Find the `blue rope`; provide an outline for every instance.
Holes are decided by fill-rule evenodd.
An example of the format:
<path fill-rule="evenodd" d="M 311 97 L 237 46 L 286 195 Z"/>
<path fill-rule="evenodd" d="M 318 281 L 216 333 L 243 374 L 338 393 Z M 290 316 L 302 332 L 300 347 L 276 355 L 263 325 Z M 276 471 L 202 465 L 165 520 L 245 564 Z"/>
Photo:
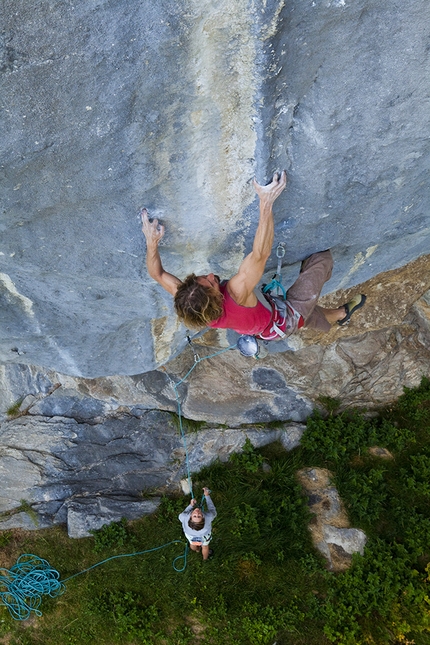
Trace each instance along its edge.
<path fill-rule="evenodd" d="M 88 568 L 82 571 L 67 578 L 63 582 L 68 581 L 101 565 L 111 560 L 127 557 L 132 557 L 160 550 L 172 544 L 177 543 L 183 544 L 182 540 L 174 540 L 170 542 L 163 545 L 146 550 L 132 553 L 128 554 L 122 554 L 110 557 L 100 562 L 95 564 Z"/>
<path fill-rule="evenodd" d="M 277 291 L 277 295 L 279 295 L 281 290 L 283 295 L 284 301 L 286 298 L 286 291 L 282 283 L 275 277 L 279 274 L 276 274 L 275 276 L 269 284 L 265 285 L 263 289 L 262 288 L 263 293 L 269 293 L 269 296 L 272 290 L 276 289 Z"/>
<path fill-rule="evenodd" d="M 6 607 L 11 615 L 16 620 L 27 620 L 33 611 L 37 616 L 43 616 L 39 608 L 42 601 L 42 596 L 47 595 L 53 598 L 63 594 L 66 588 L 64 583 L 111 560 L 127 557 L 132 557 L 156 551 L 176 543 L 184 544 L 181 540 L 174 540 L 163 545 L 146 550 L 127 554 L 112 556 L 94 565 L 61 581 L 59 572 L 50 566 L 47 561 L 32 554 L 24 554 L 19 557 L 15 565 L 9 570 L 0 567 L 0 604 Z M 172 561 L 175 571 L 181 572 L 185 570 L 188 547 L 188 543 L 185 547 L 184 555 L 178 556 Z M 184 558 L 184 566 L 180 569 L 174 565 L 180 558 Z"/>
<path fill-rule="evenodd" d="M 43 613 L 38 609 L 41 603 L 42 595 L 47 595 L 55 597 L 64 593 L 65 587 L 59 580 L 60 575 L 56 570 L 51 568 L 48 562 L 32 554 L 25 554 L 20 556 L 15 565 L 9 570 L 2 568 L 0 578 L 0 594 L 1 604 L 7 607 L 12 617 L 17 620 L 26 620 L 33 611 L 38 617 Z"/>
<path fill-rule="evenodd" d="M 184 554 L 176 557 L 173 561 L 173 566 L 174 570 L 178 572 L 182 572 L 185 570 L 187 562 L 188 547 L 188 543 L 187 542 L 184 552 Z M 182 567 L 177 569 L 176 562 L 179 560 L 183 558 L 184 562 Z"/>
<path fill-rule="evenodd" d="M 172 386 L 174 391 L 177 404 L 179 424 L 180 432 L 185 452 L 185 457 L 188 483 L 191 496 L 194 499 L 189 461 L 188 451 L 185 433 L 182 420 L 182 409 L 178 391 L 179 386 L 183 383 L 197 366 L 197 365 L 203 361 L 217 356 L 236 347 L 236 343 L 217 352 L 207 356 L 200 358 L 195 357 L 195 361 L 193 366 L 179 382 L 175 384 L 171 379 Z"/>

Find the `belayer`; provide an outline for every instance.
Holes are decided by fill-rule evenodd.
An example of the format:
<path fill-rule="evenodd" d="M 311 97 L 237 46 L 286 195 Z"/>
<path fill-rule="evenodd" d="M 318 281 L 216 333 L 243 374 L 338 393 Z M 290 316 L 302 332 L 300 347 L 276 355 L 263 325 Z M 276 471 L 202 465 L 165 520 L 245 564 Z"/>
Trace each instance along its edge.
<path fill-rule="evenodd" d="M 214 552 L 208 547 L 211 540 L 212 522 L 217 514 L 215 507 L 211 499 L 209 489 L 205 486 L 203 489 L 205 499 L 207 506 L 207 511 L 203 511 L 197 505 L 196 499 L 192 499 L 190 503 L 187 507 L 178 517 L 181 522 L 184 533 L 190 544 L 191 551 L 201 551 L 203 559 L 206 561 Z"/>
<path fill-rule="evenodd" d="M 164 234 L 164 226 L 160 225 L 157 219 L 150 221 L 146 208 L 141 211 L 142 228 L 147 244 L 147 266 L 150 276 L 174 297 L 175 311 L 188 328 L 202 329 L 206 327 L 232 329 L 241 334 L 252 335 L 263 340 L 278 340 L 286 337 L 303 327 L 327 332 L 335 322 L 342 326 L 349 322 L 351 315 L 365 304 L 366 296 L 358 294 L 349 302 L 335 309 L 322 308 L 317 304 L 323 285 L 331 277 L 333 261 L 330 249 L 315 253 L 303 260 L 298 278 L 286 293 L 286 299 L 258 293 L 256 289 L 264 274 L 266 263 L 270 256 L 274 239 L 274 222 L 272 205 L 285 188 L 287 179 L 285 170 L 280 175 L 276 172 L 270 184 L 261 187 L 254 178 L 254 187 L 260 201 L 259 221 L 251 251 L 243 260 L 236 275 L 225 281 L 212 273 L 198 276 L 191 274 L 183 281 L 164 270 L 158 249 L 158 245 Z"/>

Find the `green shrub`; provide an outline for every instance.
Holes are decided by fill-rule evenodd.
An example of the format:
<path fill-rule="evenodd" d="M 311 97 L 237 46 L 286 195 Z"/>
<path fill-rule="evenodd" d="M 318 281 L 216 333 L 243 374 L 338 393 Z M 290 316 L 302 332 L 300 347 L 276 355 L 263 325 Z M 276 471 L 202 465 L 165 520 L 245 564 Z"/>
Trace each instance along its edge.
<path fill-rule="evenodd" d="M 242 448 L 242 453 L 234 453 L 231 457 L 231 461 L 243 467 L 246 471 L 251 473 L 255 473 L 261 468 L 263 461 L 262 456 L 254 448 L 249 438 L 246 438 L 245 443 Z"/>
<path fill-rule="evenodd" d="M 235 537 L 240 537 L 246 534 L 253 536 L 260 536 L 260 531 L 257 519 L 257 511 L 258 510 L 243 502 L 240 506 L 234 509 L 235 525 L 231 532 Z"/>
<path fill-rule="evenodd" d="M 398 412 L 408 419 L 408 421 L 418 424 L 426 423 L 427 425 L 430 421 L 430 378 L 423 376 L 420 385 L 415 388 L 404 387 L 404 393 L 398 400 L 395 406 Z"/>
<path fill-rule="evenodd" d="M 91 608 L 97 613 L 108 615 L 115 622 L 117 639 L 118 641 L 123 642 L 125 637 L 128 640 L 138 639 L 140 645 L 151 645 L 156 634 L 153 628 L 153 624 L 158 618 L 158 611 L 155 605 L 145 606 L 138 594 L 128 591 L 115 590 L 111 589 L 102 592 L 97 599 L 91 603 Z"/>
<path fill-rule="evenodd" d="M 351 413 L 342 413 L 337 416 L 330 416 L 324 420 L 317 411 L 308 421 L 306 429 L 301 440 L 302 447 L 311 454 L 315 453 L 328 462 L 337 462 L 347 457 L 357 453 L 364 448 L 377 444 L 377 432 L 374 424 L 355 412 Z"/>
<path fill-rule="evenodd" d="M 107 525 L 104 525 L 101 529 L 89 531 L 94 535 L 94 552 L 100 552 L 109 549 L 116 549 L 124 546 L 128 542 L 131 546 L 134 542 L 129 532 L 126 519 L 122 518 L 119 522 L 113 522 Z"/>
<path fill-rule="evenodd" d="M 394 544 L 389 545 L 380 540 L 376 540 L 366 548 L 364 557 L 354 556 L 352 567 L 342 575 L 334 576 L 328 590 L 327 599 L 322 608 L 322 613 L 325 619 L 324 633 L 330 641 L 343 645 L 359 645 L 367 643 L 392 643 L 406 632 L 427 630 L 430 626 L 430 616 L 424 607 L 426 592 L 425 577 L 412 567 L 410 554 L 402 545 Z"/>
<path fill-rule="evenodd" d="M 365 521 L 366 524 L 371 523 L 378 519 L 389 494 L 388 487 L 385 477 L 386 469 L 384 466 L 380 465 L 366 470 L 350 468 L 342 482 L 338 476 L 335 480 L 339 490 L 341 497 L 345 500 L 348 510 L 353 518 L 359 522 Z"/>
<path fill-rule="evenodd" d="M 11 542 L 12 538 L 12 533 L 9 531 L 4 531 L 0 532 L 0 548 L 5 547 Z"/>

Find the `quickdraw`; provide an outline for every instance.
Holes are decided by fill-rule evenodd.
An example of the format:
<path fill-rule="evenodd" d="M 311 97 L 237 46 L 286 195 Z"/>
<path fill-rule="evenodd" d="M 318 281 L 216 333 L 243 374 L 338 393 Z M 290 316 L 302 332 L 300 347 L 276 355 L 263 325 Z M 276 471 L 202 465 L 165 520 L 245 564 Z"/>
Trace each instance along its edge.
<path fill-rule="evenodd" d="M 286 300 L 286 291 L 282 284 L 281 267 L 282 269 L 282 260 L 285 255 L 285 244 L 282 242 L 277 245 L 276 254 L 278 259 L 277 270 L 269 284 L 263 286 L 262 292 L 265 294 L 270 294 L 276 288 L 276 295 L 281 296 Z"/>

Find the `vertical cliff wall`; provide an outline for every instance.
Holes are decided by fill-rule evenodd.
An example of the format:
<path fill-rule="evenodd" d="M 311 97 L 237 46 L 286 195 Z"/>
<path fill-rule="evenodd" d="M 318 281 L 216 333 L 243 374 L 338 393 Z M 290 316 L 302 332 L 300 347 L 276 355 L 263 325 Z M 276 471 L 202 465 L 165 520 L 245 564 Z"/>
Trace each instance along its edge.
<path fill-rule="evenodd" d="M 332 246 L 337 266 L 328 290 L 343 289 L 405 264 L 429 250 L 428 168 L 430 7 L 427 0 L 396 0 L 383 4 L 375 0 L 210 1 L 94 0 L 90 2 L 3 0 L 0 60 L 0 98 L 1 118 L 0 361 L 40 365 L 78 376 L 143 373 L 168 360 L 184 346 L 185 333 L 172 314 L 171 300 L 148 278 L 144 264 L 145 249 L 136 212 L 144 205 L 166 223 L 167 234 L 161 251 L 167 268 L 178 276 L 211 269 L 228 278 L 250 246 L 259 211 L 249 181 L 255 173 L 261 182 L 279 168 L 288 168 L 289 186 L 276 204 L 276 239 L 287 243 L 285 282 L 297 274 L 297 262 L 313 251 Z"/>

